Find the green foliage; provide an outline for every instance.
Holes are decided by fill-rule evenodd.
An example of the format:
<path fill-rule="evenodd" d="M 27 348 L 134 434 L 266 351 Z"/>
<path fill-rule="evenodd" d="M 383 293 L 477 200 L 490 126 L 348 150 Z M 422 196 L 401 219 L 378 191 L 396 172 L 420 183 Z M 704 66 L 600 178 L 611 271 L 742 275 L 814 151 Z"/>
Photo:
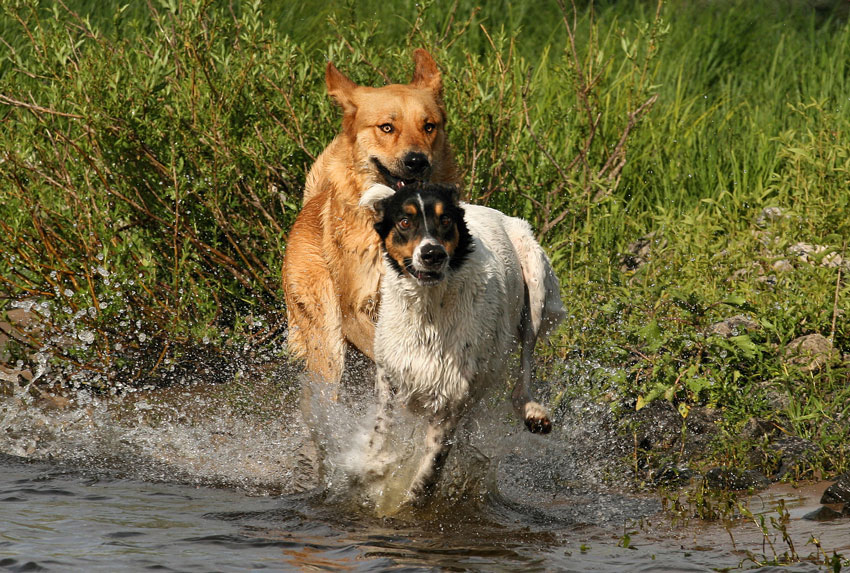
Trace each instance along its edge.
<path fill-rule="evenodd" d="M 542 3 L 505 6 L 464 1 L 395 6 L 375 1 L 276 3 L 169 0 L 108 7 L 86 0 L 61 4 L 3 0 L 0 114 L 0 298 L 40 313 L 42 326 L 19 339 L 7 359 L 37 362 L 47 354 L 84 383 L 109 388 L 119 380 L 139 383 L 204 362 L 227 379 L 228 351 L 275 352 L 284 329 L 279 277 L 285 237 L 299 206 L 306 169 L 338 130 L 338 112 L 324 92 L 323 67 L 329 58 L 357 82 L 374 86 L 410 78 L 412 49 L 423 45 L 433 53 L 443 71 L 451 141 L 461 165 L 467 198 L 529 219 L 552 257 L 571 313 L 551 352 L 558 359 L 589 366 L 589 373 L 552 386 L 557 401 L 575 393 L 602 393 L 622 408 L 668 399 L 685 418 L 695 406 L 719 409 L 727 437 L 755 416 L 818 443 L 819 453 L 808 472 L 846 468 L 848 367 L 840 359 L 812 372 L 783 360 L 786 345 L 802 334 L 827 335 L 839 354 L 849 352 L 847 253 L 850 166 L 850 27 L 840 9 L 829 15 L 792 0 L 779 10 L 773 2 L 598 2 L 595 7 Z M 739 314 L 750 324 L 721 335 L 711 326 Z M 802 257 L 800 244 L 818 247 Z"/>
<path fill-rule="evenodd" d="M 15 298 L 49 299 L 50 323 L 83 345 L 63 345 L 61 352 L 73 361 L 97 371 L 110 369 L 125 349 L 148 347 L 164 356 L 166 349 L 221 337 L 223 329 L 240 330 L 245 315 L 262 316 L 256 322 L 272 328 L 282 320 L 278 277 L 286 231 L 296 212 L 305 167 L 330 134 L 302 126 L 298 120 L 312 111 L 302 94 L 313 89 L 316 78 L 297 48 L 266 25 L 257 6 L 234 18 L 189 2 L 152 9 L 150 33 L 129 32 L 124 40 L 103 35 L 86 20 L 54 6 L 54 17 L 45 19 L 36 6 L 8 5 L 7 21 L 16 21 L 18 38 L 30 39 L 20 48 L 11 48 L 0 99 L 4 108 L 1 225 L 3 247 L 0 266 L 4 288 Z M 119 8 L 113 17 L 120 23 L 123 14 Z M 122 24 L 132 31 L 136 22 Z"/>

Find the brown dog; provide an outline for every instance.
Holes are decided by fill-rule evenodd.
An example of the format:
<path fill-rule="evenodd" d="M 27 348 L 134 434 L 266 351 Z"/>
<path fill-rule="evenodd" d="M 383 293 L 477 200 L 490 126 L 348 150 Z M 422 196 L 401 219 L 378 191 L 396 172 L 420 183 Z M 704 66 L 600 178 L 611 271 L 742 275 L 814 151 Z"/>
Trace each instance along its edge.
<path fill-rule="evenodd" d="M 410 181 L 458 183 L 458 172 L 446 137 L 446 114 L 442 99 L 442 75 L 428 52 L 419 49 L 414 52 L 415 70 L 410 84 L 395 84 L 377 88 L 356 85 L 328 62 L 325 75 L 328 94 L 339 103 L 343 110 L 342 131 L 319 156 L 306 178 L 304 205 L 293 226 L 288 239 L 283 270 L 283 278 L 289 328 L 289 346 L 294 355 L 305 360 L 307 371 L 329 383 L 339 383 L 343 372 L 347 342 L 372 359 L 374 332 L 378 314 L 379 287 L 383 270 L 381 250 L 371 214 L 358 206 L 362 193 L 377 182 L 396 188 Z"/>

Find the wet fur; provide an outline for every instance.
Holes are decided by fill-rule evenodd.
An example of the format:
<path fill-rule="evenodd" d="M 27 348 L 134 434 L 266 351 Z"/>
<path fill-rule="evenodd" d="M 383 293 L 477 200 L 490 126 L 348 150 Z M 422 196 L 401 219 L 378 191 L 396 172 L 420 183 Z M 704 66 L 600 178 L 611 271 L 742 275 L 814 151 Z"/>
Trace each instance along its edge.
<path fill-rule="evenodd" d="M 414 51 L 415 70 L 410 84 L 396 84 L 375 88 L 356 85 L 329 62 L 326 69 L 327 92 L 343 108 L 342 130 L 316 160 L 306 179 L 303 208 L 290 231 L 282 274 L 289 329 L 288 345 L 294 356 L 305 361 L 307 371 L 320 381 L 336 384 L 341 380 L 347 346 L 352 345 L 369 358 L 373 358 L 373 339 L 379 304 L 379 286 L 383 269 L 380 247 L 371 216 L 358 206 L 362 193 L 374 183 L 397 185 L 405 181 L 426 180 L 453 184 L 459 178 L 446 135 L 446 116 L 442 98 L 442 78 L 435 61 L 422 49 Z"/>
<path fill-rule="evenodd" d="M 381 287 L 382 306 L 375 337 L 375 355 L 379 406 L 370 446 L 371 461 L 366 470 L 380 475 L 385 467 L 383 447 L 394 404 L 400 403 L 428 418 L 425 451 L 408 490 L 409 500 L 419 501 L 437 479 L 459 420 L 489 389 L 504 381 L 508 357 L 519 347 L 521 351 L 521 369 L 512 394 L 513 407 L 531 432 L 548 433 L 552 427 L 545 409 L 531 398 L 530 387 L 533 348 L 538 337 L 547 335 L 566 315 L 560 299 L 558 282 L 545 255 L 526 222 L 482 206 L 458 205 L 456 194 L 434 185 L 407 186 L 396 193 L 379 185 L 368 191 L 360 202 L 377 217 L 375 226 L 384 248 L 385 275 Z M 403 239 L 414 245 L 411 263 L 395 259 L 389 246 Z M 417 264 L 416 249 L 442 249 L 447 259 L 435 255 Z M 408 221 L 402 229 L 399 222 L 412 216 L 424 217 L 425 222 L 416 227 Z M 450 218 L 454 233 L 440 226 L 440 216 Z"/>

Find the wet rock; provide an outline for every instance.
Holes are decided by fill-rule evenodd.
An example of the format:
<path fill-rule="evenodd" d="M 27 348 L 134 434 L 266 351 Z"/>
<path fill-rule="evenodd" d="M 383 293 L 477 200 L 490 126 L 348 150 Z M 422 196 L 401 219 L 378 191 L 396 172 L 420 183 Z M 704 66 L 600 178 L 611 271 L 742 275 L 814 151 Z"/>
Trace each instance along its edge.
<path fill-rule="evenodd" d="M 821 498 L 820 503 L 825 504 L 841 503 L 850 504 L 850 472 L 847 472 L 839 477 L 837 481 L 827 488 Z M 847 505 L 845 505 L 845 509 L 847 509 Z"/>
<path fill-rule="evenodd" d="M 829 363 L 840 358 L 840 354 L 833 346 L 829 339 L 816 333 L 799 337 L 790 342 L 785 349 L 785 364 L 798 367 L 804 372 L 814 372 L 819 370 Z"/>
<path fill-rule="evenodd" d="M 770 448 L 780 455 L 780 468 L 774 476 L 775 481 L 781 479 L 796 469 L 799 464 L 806 462 L 817 452 L 817 446 L 812 442 L 798 436 L 784 436 L 771 443 Z"/>
<path fill-rule="evenodd" d="M 656 400 L 640 410 L 624 417 L 641 449 L 648 450 L 663 451 L 674 449 L 684 454 L 685 458 L 704 452 L 708 443 L 716 434 L 718 430 L 715 424 L 719 417 L 715 411 L 709 409 L 696 407 L 692 408 L 687 418 L 683 418 L 674 405 L 664 400 Z"/>
<path fill-rule="evenodd" d="M 758 382 L 758 386 L 764 394 L 765 398 L 770 409 L 776 411 L 782 411 L 789 407 L 791 402 L 789 395 L 783 386 L 774 382 L 766 381 Z"/>
<path fill-rule="evenodd" d="M 752 331 L 760 329 L 759 323 L 744 315 L 736 315 L 727 319 L 712 324 L 708 329 L 708 334 L 712 334 L 727 338 L 741 334 L 744 331 Z"/>
<path fill-rule="evenodd" d="M 773 436 L 777 432 L 775 424 L 763 419 L 752 417 L 745 425 L 741 431 L 741 435 L 744 439 L 755 440 Z"/>
<path fill-rule="evenodd" d="M 756 225 L 763 228 L 768 226 L 772 223 L 777 221 L 784 217 L 784 213 L 780 207 L 765 207 L 754 220 Z"/>
<path fill-rule="evenodd" d="M 802 519 L 813 521 L 827 521 L 837 519 L 843 517 L 843 513 L 826 506 L 821 506 L 821 507 L 811 512 L 804 515 Z"/>
<path fill-rule="evenodd" d="M 630 428 L 633 432 L 639 448 L 646 450 L 665 450 L 675 446 L 682 430 L 683 420 L 673 405 L 666 401 L 657 400 L 652 402 L 640 410 L 624 416 Z"/>
<path fill-rule="evenodd" d="M 681 487 L 686 485 L 694 478 L 699 476 L 698 472 L 682 465 L 666 464 L 658 469 L 649 473 L 649 477 L 652 484 L 657 487 Z"/>
<path fill-rule="evenodd" d="M 621 272 L 633 271 L 644 265 L 648 261 L 651 254 L 654 249 L 662 249 L 668 244 L 665 238 L 659 236 L 658 232 L 654 231 L 645 235 L 636 241 L 628 245 L 627 252 L 623 254 L 620 268 Z"/>
<path fill-rule="evenodd" d="M 639 456 L 638 464 L 641 474 L 651 485 L 683 485 L 698 474 L 687 471 L 685 467 L 689 460 L 701 458 L 708 450 L 709 444 L 719 431 L 716 424 L 719 417 L 715 410 L 697 407 L 692 408 L 687 417 L 683 418 L 674 405 L 664 400 L 656 400 L 640 410 L 623 414 L 621 418 L 621 448 L 633 456 L 635 446 L 645 454 Z M 672 459 L 677 460 L 676 465 L 667 462 Z"/>
<path fill-rule="evenodd" d="M 752 470 L 742 470 L 731 468 L 716 467 L 707 471 L 704 477 L 706 486 L 711 489 L 735 491 L 756 490 L 761 490 L 767 488 L 770 484 L 769 479 L 759 472 Z"/>

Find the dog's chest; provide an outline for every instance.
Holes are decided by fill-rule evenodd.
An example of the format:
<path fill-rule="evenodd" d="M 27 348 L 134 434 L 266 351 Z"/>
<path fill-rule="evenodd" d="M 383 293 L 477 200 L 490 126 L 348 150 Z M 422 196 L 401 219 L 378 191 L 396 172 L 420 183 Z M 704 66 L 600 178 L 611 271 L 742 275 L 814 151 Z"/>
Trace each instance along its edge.
<path fill-rule="evenodd" d="M 521 301 L 509 301 L 510 297 L 516 298 L 516 292 L 507 285 L 501 273 L 483 272 L 462 280 L 417 290 L 405 289 L 404 281 L 387 275 L 382 291 L 382 306 L 376 337 L 376 360 L 389 371 L 401 395 L 422 405 L 428 409 L 438 410 L 446 405 L 459 404 L 468 396 L 474 395 L 501 376 L 506 361 L 516 344 L 515 335 Z"/>
<path fill-rule="evenodd" d="M 346 210 L 345 205 L 336 205 L 332 211 L 336 216 L 335 224 L 330 224 L 328 236 L 330 240 L 325 245 L 325 255 L 333 264 L 335 271 L 332 275 L 340 301 L 344 321 L 349 320 L 360 320 L 359 315 L 365 315 L 368 321 L 373 323 L 377 320 L 378 294 L 380 279 L 383 272 L 380 245 L 373 228 L 371 219 L 360 210 L 349 206 Z"/>

